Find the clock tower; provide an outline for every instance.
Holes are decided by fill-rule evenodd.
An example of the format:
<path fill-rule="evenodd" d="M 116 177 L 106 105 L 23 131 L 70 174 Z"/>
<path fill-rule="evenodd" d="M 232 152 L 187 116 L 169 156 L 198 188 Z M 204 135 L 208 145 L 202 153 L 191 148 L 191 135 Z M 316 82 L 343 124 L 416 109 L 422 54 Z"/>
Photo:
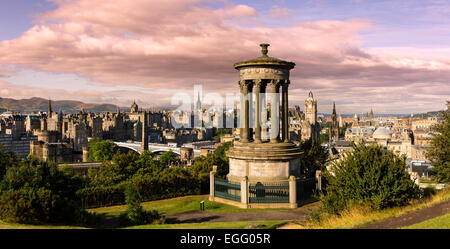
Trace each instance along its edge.
<path fill-rule="evenodd" d="M 320 136 L 320 125 L 317 121 L 317 100 L 314 99 L 313 95 L 314 94 L 310 91 L 306 100 L 305 101 L 305 115 L 301 125 L 301 139 L 304 140 L 312 139 L 313 140 L 319 140 Z"/>
<path fill-rule="evenodd" d="M 309 122 L 309 123 L 313 125 L 317 123 L 317 101 L 313 99 L 313 94 L 310 90 L 308 97 L 305 101 L 305 120 Z"/>

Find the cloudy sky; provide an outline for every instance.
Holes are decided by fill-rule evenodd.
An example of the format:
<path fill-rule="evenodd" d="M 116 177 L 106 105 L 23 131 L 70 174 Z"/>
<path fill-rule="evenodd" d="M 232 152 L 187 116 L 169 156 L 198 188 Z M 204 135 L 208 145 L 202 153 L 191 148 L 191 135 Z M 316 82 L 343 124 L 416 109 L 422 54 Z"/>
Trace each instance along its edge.
<path fill-rule="evenodd" d="M 94 103 L 108 103 L 129 106 L 134 99 L 142 108 L 168 105 L 172 96 L 181 91 L 192 93 L 195 85 L 202 84 L 204 92 L 232 93 L 238 91 L 238 73 L 232 66 L 235 62 L 260 56 L 260 43 L 270 43 L 269 55 L 295 62 L 296 66 L 291 73 L 290 105 L 299 104 L 303 107 L 303 102 L 311 89 L 318 100 L 319 112 L 330 112 L 334 100 L 339 113 L 360 113 L 372 110 L 376 113 L 411 113 L 444 109 L 446 100 L 450 100 L 450 1 L 442 0 L 379 1 L 373 0 L 310 0 L 304 1 L 228 0 L 32 0 L 0 0 L 0 97 L 21 98 L 37 97 L 78 100 Z"/>

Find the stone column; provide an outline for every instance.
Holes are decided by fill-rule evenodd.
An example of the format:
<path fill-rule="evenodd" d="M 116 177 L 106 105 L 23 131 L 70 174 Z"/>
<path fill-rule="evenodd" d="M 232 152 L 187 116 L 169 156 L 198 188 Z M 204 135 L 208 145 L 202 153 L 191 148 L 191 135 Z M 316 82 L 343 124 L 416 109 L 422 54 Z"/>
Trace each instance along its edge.
<path fill-rule="evenodd" d="M 297 202 L 296 183 L 296 181 L 295 176 L 290 176 L 289 179 L 289 198 L 290 208 L 296 208 L 298 207 Z"/>
<path fill-rule="evenodd" d="M 271 127 L 270 138 L 270 142 L 273 143 L 279 142 L 279 127 L 280 123 L 279 116 L 280 111 L 279 108 L 279 92 L 280 80 L 272 80 L 271 83 Z"/>
<path fill-rule="evenodd" d="M 240 83 L 240 108 L 241 106 L 240 115 L 240 127 L 241 125 L 240 132 L 240 141 L 245 143 L 250 141 L 248 140 L 249 134 L 249 105 L 247 97 L 248 93 L 248 86 L 245 81 L 246 80 L 241 80 Z"/>
<path fill-rule="evenodd" d="M 250 142 L 253 141 L 253 133 L 254 129 L 251 127 L 254 127 L 254 115 L 253 96 L 253 88 L 254 84 L 253 81 L 249 81 L 247 84 L 247 90 L 248 92 L 246 100 L 247 107 L 246 112 L 247 110 L 247 120 L 248 126 L 247 124 L 248 130 L 248 139 Z"/>
<path fill-rule="evenodd" d="M 320 170 L 316 170 L 315 179 L 316 177 L 316 190 L 317 190 L 321 191 L 322 189 L 321 172 Z"/>
<path fill-rule="evenodd" d="M 285 143 L 289 142 L 289 125 L 288 98 L 288 90 L 289 80 L 285 80 L 282 85 L 282 95 L 283 101 L 282 99 L 283 113 L 283 118 L 282 122 L 283 130 L 283 140 Z"/>
<path fill-rule="evenodd" d="M 255 142 L 257 143 L 261 143 L 261 104 L 260 93 L 264 92 L 265 90 L 261 79 L 254 80 L 256 99 L 256 116 L 255 120 L 256 124 L 255 133 Z"/>
<path fill-rule="evenodd" d="M 142 138 L 141 148 L 142 152 L 146 150 L 148 150 L 148 128 L 149 124 L 148 117 L 149 116 L 147 112 L 148 111 L 144 111 L 143 113 L 142 128 Z"/>
<path fill-rule="evenodd" d="M 248 177 L 246 176 L 244 176 L 241 181 L 241 207 L 244 208 L 248 208 Z"/>
<path fill-rule="evenodd" d="M 88 146 L 84 145 L 86 146 L 82 146 L 82 162 L 89 162 L 89 150 Z"/>
<path fill-rule="evenodd" d="M 214 201 L 215 184 L 215 175 L 217 171 L 217 166 L 213 166 L 213 170 L 211 171 L 210 172 L 210 192 L 209 199 L 210 201 Z"/>

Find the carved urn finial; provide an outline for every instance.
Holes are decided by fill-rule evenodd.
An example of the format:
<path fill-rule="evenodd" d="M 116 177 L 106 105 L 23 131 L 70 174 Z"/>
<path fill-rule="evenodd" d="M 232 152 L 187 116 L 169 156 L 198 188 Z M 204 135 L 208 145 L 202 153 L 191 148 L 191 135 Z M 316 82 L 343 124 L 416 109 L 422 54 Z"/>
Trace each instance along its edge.
<path fill-rule="evenodd" d="M 270 44 L 264 43 L 260 44 L 260 45 L 262 49 L 261 51 L 263 55 L 263 56 L 267 56 L 268 50 L 268 46 L 270 46 Z"/>

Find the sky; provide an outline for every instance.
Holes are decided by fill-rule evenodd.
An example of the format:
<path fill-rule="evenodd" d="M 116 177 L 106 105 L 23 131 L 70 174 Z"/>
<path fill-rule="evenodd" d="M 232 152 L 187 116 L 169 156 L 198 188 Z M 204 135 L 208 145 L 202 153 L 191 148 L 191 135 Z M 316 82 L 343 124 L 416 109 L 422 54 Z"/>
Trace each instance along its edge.
<path fill-rule="evenodd" d="M 318 102 L 318 112 L 330 113 L 334 101 L 339 114 L 365 113 L 373 109 L 375 114 L 389 113 L 406 114 L 445 109 L 446 100 L 450 100 L 450 1 L 442 0 L 393 1 L 345 0 L 270 1 L 266 0 L 114 0 L 0 0 L 0 97 L 17 99 L 39 97 L 55 100 L 78 100 L 91 103 L 108 103 L 129 107 L 134 100 L 143 108 L 155 108 L 170 105 L 172 96 L 182 91 L 193 95 L 194 85 L 202 85 L 203 95 L 212 91 L 220 94 L 237 93 L 239 76 L 232 65 L 236 62 L 260 56 L 260 43 L 270 43 L 269 56 L 295 62 L 296 66 L 291 72 L 289 95 L 290 106 L 299 105 L 304 109 L 304 101 L 311 90 Z"/>

